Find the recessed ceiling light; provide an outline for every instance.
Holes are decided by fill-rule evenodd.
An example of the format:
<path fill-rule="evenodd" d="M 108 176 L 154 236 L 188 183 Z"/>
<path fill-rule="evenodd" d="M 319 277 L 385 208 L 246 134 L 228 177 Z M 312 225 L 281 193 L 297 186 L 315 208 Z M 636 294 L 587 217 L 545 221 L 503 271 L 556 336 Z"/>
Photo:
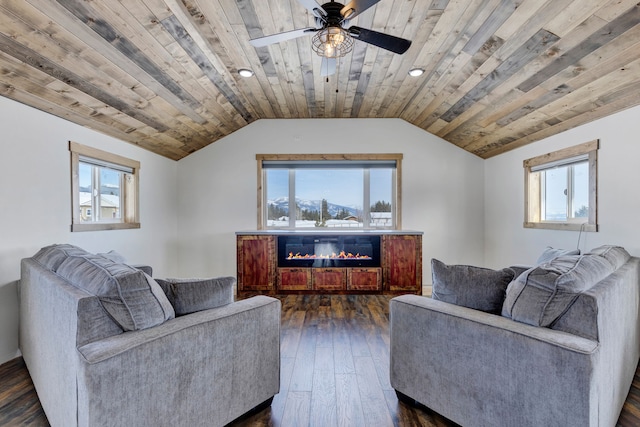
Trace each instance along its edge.
<path fill-rule="evenodd" d="M 255 74 L 254 73 L 252 70 L 248 69 L 239 69 L 238 71 L 239 75 L 246 78 L 251 77 Z"/>
<path fill-rule="evenodd" d="M 424 69 L 420 68 L 414 68 L 410 70 L 409 70 L 408 74 L 413 77 L 417 77 L 422 75 L 424 73 Z"/>

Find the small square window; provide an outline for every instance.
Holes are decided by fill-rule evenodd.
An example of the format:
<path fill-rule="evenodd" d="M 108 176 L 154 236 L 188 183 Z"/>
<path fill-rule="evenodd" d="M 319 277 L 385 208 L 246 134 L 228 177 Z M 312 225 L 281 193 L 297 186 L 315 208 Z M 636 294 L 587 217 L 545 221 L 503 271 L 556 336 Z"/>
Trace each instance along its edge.
<path fill-rule="evenodd" d="M 540 228 L 570 230 L 597 231 L 597 160 L 598 140 L 529 159 L 524 161 L 525 177 L 525 219 L 524 226 L 528 228 Z"/>
<path fill-rule="evenodd" d="M 71 153 L 72 175 L 72 198 L 73 202 L 72 231 L 90 231 L 114 229 L 139 228 L 138 209 L 138 182 L 139 162 L 75 143 L 71 141 L 69 147 Z"/>

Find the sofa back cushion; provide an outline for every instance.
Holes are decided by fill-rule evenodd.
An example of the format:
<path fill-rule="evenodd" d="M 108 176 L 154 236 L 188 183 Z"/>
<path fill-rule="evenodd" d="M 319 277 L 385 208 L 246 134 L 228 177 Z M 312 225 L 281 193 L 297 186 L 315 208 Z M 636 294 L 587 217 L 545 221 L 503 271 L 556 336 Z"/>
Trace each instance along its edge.
<path fill-rule="evenodd" d="M 589 255 L 597 255 L 602 257 L 608 260 L 615 267 L 613 268 L 617 270 L 629 260 L 631 256 L 623 247 L 617 246 L 608 245 L 604 245 L 593 249 L 586 254 Z"/>
<path fill-rule="evenodd" d="M 599 340 L 597 315 L 598 313 L 598 298 L 589 291 L 579 294 L 567 310 L 550 325 L 550 329 L 561 331 L 596 341 Z"/>
<path fill-rule="evenodd" d="M 580 255 L 580 250 L 578 249 L 570 250 L 555 248 L 547 246 L 543 251 L 536 261 L 536 265 L 544 264 L 560 256 L 576 255 Z"/>
<path fill-rule="evenodd" d="M 486 268 L 464 265 L 447 265 L 436 259 L 431 260 L 433 289 L 432 287 L 432 298 L 438 300 L 490 313 L 500 314 L 505 297 L 505 292 L 509 283 L 513 280 L 515 274 L 514 270 L 507 268 L 500 270 L 494 270 Z"/>
<path fill-rule="evenodd" d="M 232 303 L 234 301 L 233 288 L 236 282 L 236 277 L 216 277 L 214 278 L 185 278 L 181 279 L 169 278 L 165 280 L 157 279 L 158 283 L 172 305 L 177 316 L 193 313 L 199 311 L 215 308 Z"/>
<path fill-rule="evenodd" d="M 150 277 L 141 271 L 125 264 L 121 264 L 99 255 L 86 254 L 79 256 L 69 256 L 62 261 L 57 269 L 57 273 L 73 285 L 93 295 L 97 296 L 104 308 L 115 322 L 125 331 L 144 329 L 160 324 L 169 319 L 175 317 L 173 309 L 159 285 Z"/>
<path fill-rule="evenodd" d="M 69 244 L 56 244 L 44 247 L 37 252 L 32 258 L 39 263 L 45 268 L 53 272 L 57 272 L 58 269 L 62 262 L 70 256 L 78 256 L 89 255 L 89 253 L 83 249 Z"/>
<path fill-rule="evenodd" d="M 561 256 L 541 265 L 531 268 L 520 275 L 508 286 L 502 312 L 503 316 L 525 323 L 536 326 L 549 327 L 570 308 L 579 295 L 615 271 L 617 267 L 605 257 L 598 254 L 586 254 L 578 256 Z"/>

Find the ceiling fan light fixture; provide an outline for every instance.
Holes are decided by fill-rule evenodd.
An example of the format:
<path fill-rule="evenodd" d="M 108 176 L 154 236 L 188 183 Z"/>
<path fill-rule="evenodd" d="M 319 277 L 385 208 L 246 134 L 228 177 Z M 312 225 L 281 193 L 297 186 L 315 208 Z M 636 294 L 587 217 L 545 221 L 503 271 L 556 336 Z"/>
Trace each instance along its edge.
<path fill-rule="evenodd" d="M 409 70 L 408 74 L 413 77 L 417 77 L 421 76 L 424 72 L 424 69 L 420 68 L 411 68 L 413 69 Z"/>
<path fill-rule="evenodd" d="M 312 49 L 320 56 L 330 58 L 334 58 L 343 57 L 352 50 L 354 41 L 347 31 L 338 26 L 329 26 L 318 31 L 312 38 Z"/>
<path fill-rule="evenodd" d="M 238 74 L 243 77 L 248 78 L 253 76 L 254 74 L 254 72 L 252 70 L 243 68 L 238 70 Z"/>
<path fill-rule="evenodd" d="M 352 7 L 346 10 L 343 9 L 342 15 L 344 20 L 348 20 L 351 16 L 355 14 L 356 10 Z"/>

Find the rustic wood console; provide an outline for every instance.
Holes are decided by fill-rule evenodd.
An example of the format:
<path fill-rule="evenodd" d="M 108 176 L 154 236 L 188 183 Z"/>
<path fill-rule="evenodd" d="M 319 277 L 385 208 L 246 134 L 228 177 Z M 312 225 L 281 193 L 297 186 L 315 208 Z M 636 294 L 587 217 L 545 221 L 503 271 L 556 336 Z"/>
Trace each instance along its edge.
<path fill-rule="evenodd" d="M 258 232 L 237 232 L 237 281 L 239 294 L 331 293 L 336 294 L 366 293 L 375 294 L 422 294 L 422 233 L 405 231 L 349 232 L 284 232 L 258 231 Z M 285 251 L 279 244 L 278 236 L 313 236 L 320 240 L 326 237 L 359 239 L 360 236 L 374 236 L 380 243 L 373 248 L 380 253 L 374 254 L 371 261 L 357 262 L 352 265 L 347 262 L 337 262 L 333 265 L 312 264 L 299 265 L 284 265 L 279 259 Z"/>

